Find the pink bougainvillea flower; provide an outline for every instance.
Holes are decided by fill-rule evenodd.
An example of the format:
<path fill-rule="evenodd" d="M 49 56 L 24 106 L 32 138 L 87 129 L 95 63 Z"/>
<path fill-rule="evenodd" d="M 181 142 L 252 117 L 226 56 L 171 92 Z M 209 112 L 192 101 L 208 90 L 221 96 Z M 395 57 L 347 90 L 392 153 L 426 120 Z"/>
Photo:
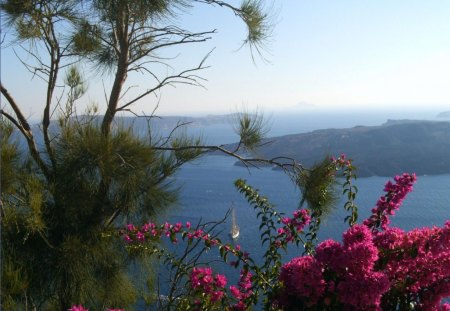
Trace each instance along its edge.
<path fill-rule="evenodd" d="M 281 267 L 280 279 L 284 284 L 286 291 L 300 298 L 307 300 L 311 304 L 315 304 L 321 297 L 325 290 L 325 281 L 322 275 L 322 266 L 313 256 L 304 256 L 295 258 Z"/>
<path fill-rule="evenodd" d="M 230 286 L 230 291 L 233 296 L 237 299 L 240 300 L 241 298 L 241 293 L 239 289 L 235 286 L 231 285 L 233 286 Z"/>
<path fill-rule="evenodd" d="M 348 274 L 339 284 L 337 289 L 338 291 L 340 301 L 345 304 L 351 306 L 356 310 L 363 310 L 372 309 L 378 310 L 381 300 L 382 295 L 389 289 L 389 282 L 387 278 L 383 273 L 377 272 L 373 272 L 369 273 L 357 275 L 355 274 Z"/>
<path fill-rule="evenodd" d="M 441 306 L 439 311 L 450 311 L 450 304 L 448 303 L 446 303 Z"/>
<path fill-rule="evenodd" d="M 222 299 L 224 295 L 224 292 L 219 290 L 217 291 L 213 291 L 211 294 L 211 298 L 210 298 L 213 303 L 218 301 Z"/>
<path fill-rule="evenodd" d="M 222 288 L 224 288 L 227 282 L 227 277 L 226 279 L 225 275 L 219 274 L 218 273 L 215 277 L 216 286 Z"/>
<path fill-rule="evenodd" d="M 380 197 L 372 211 L 372 216 L 365 220 L 363 223 L 374 231 L 379 227 L 383 230 L 387 229 L 390 222 L 389 216 L 394 215 L 396 210 L 400 208 L 407 194 L 412 191 L 414 183 L 416 182 L 416 175 L 405 173 L 394 178 L 395 183 L 388 181 L 386 184 L 384 189 L 386 193 L 384 196 Z"/>

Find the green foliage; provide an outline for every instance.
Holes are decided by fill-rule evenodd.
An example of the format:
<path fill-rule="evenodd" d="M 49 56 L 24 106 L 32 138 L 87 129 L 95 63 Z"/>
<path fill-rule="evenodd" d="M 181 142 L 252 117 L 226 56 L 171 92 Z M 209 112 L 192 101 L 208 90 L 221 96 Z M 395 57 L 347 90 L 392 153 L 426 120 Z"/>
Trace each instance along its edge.
<path fill-rule="evenodd" d="M 87 3 L 94 14 L 88 14 L 82 17 L 77 30 L 73 37 L 74 45 L 74 51 L 87 56 L 93 61 L 95 66 L 108 71 L 114 72 L 115 66 L 129 66 L 144 57 L 153 55 L 153 50 L 165 45 L 170 42 L 170 46 L 178 41 L 171 36 L 177 37 L 186 31 L 174 27 L 165 25 L 160 21 L 167 21 L 169 17 L 174 16 L 177 8 L 187 6 L 188 1 L 182 0 L 139 0 L 135 1 L 119 0 L 95 0 Z"/>
<path fill-rule="evenodd" d="M 239 135 L 240 139 L 240 145 L 243 145 L 247 150 L 254 151 L 262 142 L 269 130 L 269 127 L 262 113 L 256 112 L 257 113 L 252 113 L 245 111 L 237 114 L 235 122 L 236 124 L 234 128 L 235 132 Z"/>
<path fill-rule="evenodd" d="M 1 152 L 0 157 L 1 161 L 0 170 L 0 193 L 8 192 L 10 193 L 14 191 L 14 187 L 18 177 L 17 175 L 17 168 L 20 164 L 20 154 L 16 143 L 12 141 L 13 127 L 11 124 L 2 120 L 0 123 L 0 140 Z"/>
<path fill-rule="evenodd" d="M 80 99 L 87 91 L 87 82 L 84 80 L 76 66 L 73 65 L 68 68 L 64 81 L 65 85 L 67 85 L 69 89 L 67 93 L 67 99 L 66 103 L 65 108 L 62 112 L 59 118 L 59 123 L 60 127 L 65 127 L 69 121 L 71 117 L 76 114 L 76 101 Z"/>
<path fill-rule="evenodd" d="M 110 215 L 117 209 L 130 216 L 139 211 L 139 217 L 144 219 L 168 204 L 172 203 L 174 199 L 168 185 L 160 179 L 167 174 L 162 163 L 166 162 L 164 155 L 155 151 L 152 145 L 136 137 L 130 129 L 118 129 L 106 138 L 95 125 L 91 124 L 81 126 L 76 124 L 62 130 L 61 138 L 55 146 L 58 161 L 61 180 L 55 179 L 55 188 L 65 188 L 60 199 L 76 208 L 79 204 L 75 198 L 83 200 L 86 195 L 90 196 L 96 193 L 104 193 L 100 199 L 92 202 L 89 209 L 93 217 L 100 211 Z M 67 173 L 73 175 L 72 179 L 67 182 L 66 178 Z M 170 166 L 174 162 L 170 162 L 165 165 Z M 79 195 L 75 195 L 76 191 L 80 191 Z M 69 189 L 77 188 L 74 192 Z M 87 208 L 83 213 L 87 213 Z"/>
<path fill-rule="evenodd" d="M 120 23 L 121 15 L 124 11 L 125 8 L 131 20 L 140 23 L 145 23 L 150 19 L 165 18 L 173 13 L 174 8 L 178 5 L 188 2 L 184 0 L 138 0 L 134 1 L 118 0 L 94 0 L 94 7 L 102 13 L 102 19 L 106 21 L 113 20 Z"/>
<path fill-rule="evenodd" d="M 41 30 L 36 26 L 39 21 L 40 17 L 35 10 L 34 3 L 30 0 L 24 1 L 16 0 L 11 1 L 5 1 L 0 4 L 0 8 L 8 14 L 7 22 L 15 26 L 17 33 L 19 39 L 29 39 L 38 38 L 41 34 Z"/>
<path fill-rule="evenodd" d="M 54 23 L 65 21 L 74 22 L 77 14 L 76 9 L 78 1 L 70 0 L 63 1 L 41 0 L 33 1 L 35 0 L 7 0 L 0 3 L 0 9 L 6 13 L 6 22 L 16 30 L 17 39 L 22 40 L 48 40 L 52 35 L 50 33 Z"/>
<path fill-rule="evenodd" d="M 247 25 L 248 29 L 248 36 L 244 42 L 253 45 L 258 49 L 261 43 L 265 41 L 268 37 L 268 33 L 271 27 L 268 23 L 268 15 L 264 13 L 262 1 L 248 0 L 244 0 L 241 5 L 240 10 L 241 10 L 242 18 Z"/>
<path fill-rule="evenodd" d="M 95 121 L 85 124 L 73 122 L 60 129 L 60 133 L 53 143 L 56 156 L 56 165 L 51 174 L 51 181 L 47 182 L 33 165 L 17 163 L 17 148 L 3 136 L 2 147 L 2 178 L 13 175 L 18 180 L 14 183 L 7 181 L 2 189 L 3 212 L 2 223 L 2 262 L 11 262 L 15 265 L 5 266 L 2 272 L 2 294 L 10 306 L 15 302 L 21 305 L 27 297 L 32 300 L 34 305 L 44 309 L 67 309 L 73 302 L 79 302 L 98 310 L 104 306 L 131 306 L 138 295 L 127 269 L 131 260 L 125 251 L 123 245 L 108 232 L 115 231 L 115 227 L 130 221 L 142 221 L 154 216 L 174 202 L 177 194 L 165 178 L 176 170 L 164 171 L 168 167 L 176 167 L 175 157 L 167 157 L 164 153 L 154 150 L 152 145 L 138 138 L 129 129 L 117 128 L 108 136 L 103 136 Z"/>
<path fill-rule="evenodd" d="M 254 289 L 256 296 L 273 291 L 278 285 L 278 275 L 281 264 L 281 257 L 280 250 L 283 249 L 286 251 L 286 245 L 277 245 L 277 229 L 282 221 L 283 213 L 278 212 L 275 208 L 275 206 L 270 203 L 267 197 L 261 196 L 257 191 L 247 184 L 245 180 L 239 179 L 235 181 L 235 186 L 240 193 L 244 195 L 248 202 L 257 212 L 257 218 L 261 220 L 261 223 L 259 227 L 261 242 L 262 246 L 267 246 L 266 250 L 263 256 L 264 260 L 262 264 L 253 266 L 252 268 L 261 280 L 258 287 Z M 269 297 L 265 297 L 267 303 Z M 296 240 L 297 244 L 300 240 Z"/>
<path fill-rule="evenodd" d="M 3 257 L 2 260 L 2 278 L 8 279 L 7 283 L 2 284 L 1 298 L 2 302 L 2 307 L 6 310 L 25 310 L 25 305 L 19 302 L 26 296 L 27 285 L 29 281 L 22 268 L 17 265 L 11 258 Z"/>
<path fill-rule="evenodd" d="M 357 178 L 355 173 L 356 167 L 353 166 L 352 160 L 347 160 L 342 159 L 343 155 L 337 161 L 337 169 L 341 169 L 342 173 L 342 177 L 344 177 L 345 181 L 343 184 L 343 190 L 342 194 L 347 197 L 347 200 L 343 207 L 352 214 L 346 216 L 345 221 L 348 222 L 349 226 L 353 226 L 357 222 L 358 216 L 358 208 L 355 203 L 355 199 L 358 192 L 358 188 L 354 185 L 353 180 Z M 341 159 L 343 160 L 339 161 Z"/>
<path fill-rule="evenodd" d="M 337 196 L 332 186 L 335 184 L 335 176 L 333 171 L 334 169 L 333 164 L 329 157 L 324 157 L 326 158 L 309 169 L 303 171 L 298 175 L 297 184 L 301 190 L 302 196 L 301 205 L 307 203 L 308 208 L 315 212 L 319 212 L 322 214 L 326 214 L 330 212 L 330 209 L 336 201 Z"/>
<path fill-rule="evenodd" d="M 202 141 L 201 137 L 190 137 L 184 133 L 175 137 L 170 141 L 171 147 L 175 149 L 173 154 L 178 162 L 183 163 L 194 160 L 203 154 L 202 147 Z M 189 149 L 184 147 L 189 146 Z M 200 148 L 194 148 L 198 146 Z"/>
<path fill-rule="evenodd" d="M 305 203 L 311 211 L 312 220 L 309 226 L 309 231 L 307 234 L 307 242 L 305 246 L 305 253 L 310 253 L 312 250 L 317 239 L 317 234 L 319 231 L 321 222 L 324 216 L 328 215 L 337 199 L 337 195 L 334 186 L 336 182 L 334 172 L 335 168 L 334 164 L 330 159 L 330 157 L 324 157 L 326 158 L 309 169 L 301 171 L 297 176 L 297 184 L 302 194 L 300 205 L 301 206 Z"/>
<path fill-rule="evenodd" d="M 72 51 L 81 55 L 87 55 L 99 49 L 101 46 L 100 37 L 101 39 L 101 29 L 90 24 L 88 21 L 82 20 L 77 25 L 76 31 L 73 35 L 72 39 L 73 43 L 72 47 Z"/>

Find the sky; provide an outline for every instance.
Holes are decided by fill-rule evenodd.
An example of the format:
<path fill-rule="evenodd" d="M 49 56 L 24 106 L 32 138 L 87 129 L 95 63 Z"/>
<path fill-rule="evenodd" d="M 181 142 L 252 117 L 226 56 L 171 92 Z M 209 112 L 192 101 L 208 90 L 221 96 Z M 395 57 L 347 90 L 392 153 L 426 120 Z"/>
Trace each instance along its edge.
<path fill-rule="evenodd" d="M 195 7 L 173 19 L 179 26 L 195 31 L 217 29 L 217 34 L 208 42 L 165 51 L 161 56 L 178 58 L 170 61 L 174 71 L 196 66 L 209 51 L 214 50 L 206 62 L 210 67 L 200 73 L 205 80 L 202 87 L 182 86 L 164 88 L 158 97 L 150 96 L 133 107 L 134 111 L 150 113 L 158 103 L 157 113 L 163 115 L 193 115 L 230 113 L 245 107 L 252 109 L 257 108 L 268 111 L 337 110 L 375 110 L 379 109 L 410 110 L 433 109 L 437 111 L 450 110 L 450 1 L 444 0 L 351 1 L 299 0 L 274 0 L 265 2 L 274 24 L 271 36 L 262 53 L 263 57 L 255 56 L 253 61 L 249 48 L 241 47 L 245 34 L 245 25 L 229 11 L 204 5 Z M 39 119 L 43 107 L 44 83 L 31 76 L 18 61 L 11 48 L 3 44 L 1 59 L 2 82 L 19 103 L 27 117 Z M 88 93 L 80 102 L 80 109 L 89 104 L 96 103 L 102 112 L 105 106 L 103 84 L 107 90 L 111 83 L 111 76 L 100 74 L 86 64 L 81 68 L 89 83 Z M 127 96 L 152 85 L 150 79 L 142 74 L 134 74 L 129 76 L 128 85 L 133 87 Z M 229 1 L 235 4 L 239 1 Z"/>

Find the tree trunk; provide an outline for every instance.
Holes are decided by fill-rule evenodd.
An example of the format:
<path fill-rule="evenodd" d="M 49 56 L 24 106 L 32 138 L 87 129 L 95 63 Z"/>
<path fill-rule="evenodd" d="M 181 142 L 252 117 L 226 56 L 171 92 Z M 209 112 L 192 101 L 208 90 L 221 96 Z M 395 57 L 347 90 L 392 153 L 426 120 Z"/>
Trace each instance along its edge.
<path fill-rule="evenodd" d="M 107 109 L 104 116 L 101 127 L 102 132 L 105 136 L 109 135 L 113 119 L 114 119 L 123 85 L 125 83 L 127 76 L 127 56 L 121 57 L 115 77 L 114 83 L 111 91 Z"/>
<path fill-rule="evenodd" d="M 116 39 L 118 43 L 118 58 L 117 69 L 112 89 L 110 95 L 107 109 L 104 116 L 101 127 L 102 132 L 105 136 L 109 135 L 111 129 L 111 125 L 114 119 L 117 109 L 122 89 L 127 77 L 130 46 L 128 35 L 129 13 L 126 7 L 122 7 L 120 6 L 117 13 L 118 17 L 116 20 L 115 29 Z"/>

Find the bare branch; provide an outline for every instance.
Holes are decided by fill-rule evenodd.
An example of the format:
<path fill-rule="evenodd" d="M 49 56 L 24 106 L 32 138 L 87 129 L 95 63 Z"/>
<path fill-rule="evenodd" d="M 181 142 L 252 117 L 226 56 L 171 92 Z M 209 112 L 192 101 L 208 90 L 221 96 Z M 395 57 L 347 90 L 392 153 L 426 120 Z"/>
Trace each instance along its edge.
<path fill-rule="evenodd" d="M 146 91 L 132 100 L 128 102 L 122 106 L 116 109 L 117 112 L 123 110 L 144 97 L 156 91 L 169 84 L 186 84 L 198 86 L 202 86 L 197 80 L 203 79 L 196 75 L 192 75 L 189 73 L 209 68 L 209 66 L 203 66 L 204 63 L 212 51 L 203 58 L 199 65 L 195 68 L 185 70 L 175 75 L 168 76 L 161 80 L 158 85 Z M 158 78 L 154 75 L 155 79 Z"/>
<path fill-rule="evenodd" d="M 50 112 L 52 102 L 53 94 L 56 84 L 57 74 L 58 76 L 60 57 L 59 53 L 59 49 L 52 46 L 51 51 L 50 69 L 47 90 L 47 94 L 46 101 L 44 109 L 42 125 L 43 127 L 43 133 L 45 146 L 53 167 L 56 165 L 55 158 L 51 147 L 49 134 L 48 130 L 50 123 Z"/>
<path fill-rule="evenodd" d="M 0 83 L 1 92 L 8 102 L 12 108 L 17 117 L 18 121 L 21 126 L 27 133 L 27 138 L 29 132 L 31 135 L 31 128 L 28 122 L 22 113 L 19 107 L 16 102 L 5 87 Z"/>
<path fill-rule="evenodd" d="M 123 99 L 124 97 L 131 89 L 136 88 L 139 86 L 137 85 L 133 85 L 128 87 L 127 88 L 120 97 L 119 100 Z"/>
<path fill-rule="evenodd" d="M 153 42 L 153 46 L 145 50 L 145 52 L 141 53 L 130 59 L 130 64 L 135 62 L 147 56 L 156 50 L 166 47 L 185 44 L 190 43 L 198 43 L 207 41 L 211 39 L 211 37 L 206 37 L 204 36 L 216 33 L 215 29 L 211 31 L 196 33 L 190 33 L 182 30 L 178 28 L 170 27 L 172 28 L 167 27 L 160 29 L 156 29 L 152 28 L 151 31 L 145 32 L 137 36 L 132 40 L 132 44 L 138 46 L 145 44 L 150 38 L 154 39 L 161 35 L 161 39 Z M 181 38 L 178 40 L 170 40 L 165 36 L 177 36 Z M 154 34 L 155 31 L 163 31 L 159 34 Z M 161 42 L 158 45 L 158 41 Z"/>
<path fill-rule="evenodd" d="M 37 60 L 41 67 L 32 66 L 28 64 L 24 61 L 22 59 L 13 48 L 14 53 L 18 59 L 27 70 L 35 76 L 37 76 L 45 82 L 49 81 L 38 73 L 42 73 L 48 76 L 49 72 L 47 69 L 49 67 L 45 65 L 40 59 L 37 55 L 21 46 L 22 49 L 26 50 L 27 54 L 28 53 Z"/>
<path fill-rule="evenodd" d="M 14 125 L 25 137 L 27 136 L 27 132 L 25 130 L 19 123 L 15 118 L 2 109 L 0 110 L 0 114 L 4 115 L 10 122 L 14 124 Z"/>
<path fill-rule="evenodd" d="M 16 122 L 13 122 L 14 118 L 8 114 L 3 110 L 1 110 L 1 114 L 5 115 L 8 119 L 12 121 L 14 125 L 18 126 L 17 128 L 21 131 L 25 138 L 27 142 L 31 155 L 36 162 L 46 178 L 49 179 L 49 170 L 40 155 L 37 148 L 30 125 L 24 116 L 19 107 L 13 98 L 9 93 L 7 89 L 0 83 L 1 92 L 8 102 L 12 108 L 17 117 Z"/>
<path fill-rule="evenodd" d="M 164 141 L 164 142 L 159 145 L 159 147 L 165 146 L 165 145 L 169 143 L 175 132 L 180 128 L 188 125 L 193 123 L 191 122 L 177 122 L 176 126 L 174 127 Z"/>
<path fill-rule="evenodd" d="M 104 80 L 102 80 L 103 91 L 104 91 L 105 102 L 108 103 L 109 100 L 106 92 L 106 88 L 104 82 Z"/>

